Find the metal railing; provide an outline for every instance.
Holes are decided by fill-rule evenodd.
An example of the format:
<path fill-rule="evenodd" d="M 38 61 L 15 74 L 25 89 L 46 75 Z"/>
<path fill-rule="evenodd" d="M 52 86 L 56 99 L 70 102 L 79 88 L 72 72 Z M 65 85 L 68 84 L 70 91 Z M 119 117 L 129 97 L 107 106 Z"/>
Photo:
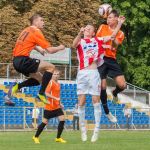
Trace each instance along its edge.
<path fill-rule="evenodd" d="M 33 122 L 34 123 L 32 119 L 32 113 L 33 107 L 0 107 L 0 130 L 4 130 L 10 129 L 14 130 L 15 129 L 22 129 L 20 130 L 28 129 L 30 130 L 34 128 L 33 126 Z M 143 112 L 139 112 L 134 109 L 132 109 L 132 112 L 130 117 L 128 118 L 124 116 L 123 109 L 111 109 L 112 114 L 116 116 L 118 120 L 119 121 L 115 124 L 110 122 L 107 118 L 105 114 L 103 113 L 101 117 L 101 129 L 146 129 L 150 129 L 150 116 L 149 116 Z M 66 111 L 65 114 L 66 122 L 66 126 L 65 124 L 66 129 L 73 129 L 73 118 L 72 120 L 73 114 L 71 113 Z M 91 127 L 91 125 L 95 125 L 94 124 L 94 115 L 95 114 L 86 112 L 86 116 L 87 124 L 88 129 L 94 129 L 93 128 L 94 126 Z M 47 124 L 47 129 L 56 129 L 57 127 L 58 122 L 56 120 L 52 119 L 49 122 L 48 126 Z M 42 120 L 43 113 L 43 109 L 41 107 L 40 110 L 40 114 L 38 118 L 37 124 L 40 124 Z M 150 108 L 148 111 L 150 112 Z"/>
<path fill-rule="evenodd" d="M 138 101 L 142 102 L 142 103 L 150 105 L 150 91 L 148 91 L 136 86 L 129 83 L 127 83 L 127 89 L 123 92 L 135 100 Z M 15 71 L 15 69 L 13 67 L 12 63 L 0 63 L 1 72 L 0 73 L 0 78 L 13 79 L 25 79 L 25 77 L 21 74 Z M 61 72 L 61 80 L 76 80 L 77 70 L 78 67 L 77 66 L 61 65 L 56 65 L 56 66 Z M 115 86 L 114 81 L 110 78 L 108 78 L 108 85 L 111 86 Z"/>

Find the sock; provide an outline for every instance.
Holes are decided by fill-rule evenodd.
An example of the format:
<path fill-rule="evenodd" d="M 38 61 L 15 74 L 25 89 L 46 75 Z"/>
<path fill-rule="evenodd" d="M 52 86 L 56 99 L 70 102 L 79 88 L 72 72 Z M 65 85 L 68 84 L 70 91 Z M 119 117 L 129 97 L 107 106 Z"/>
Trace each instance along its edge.
<path fill-rule="evenodd" d="M 118 86 L 116 84 L 116 88 L 113 92 L 113 94 L 116 98 L 118 96 L 116 95 L 124 90 L 125 89 L 122 89 Z"/>
<path fill-rule="evenodd" d="M 50 72 L 45 71 L 43 76 L 42 81 L 41 87 L 39 93 L 40 94 L 44 95 L 45 94 L 45 90 L 48 84 L 52 77 L 52 73 Z"/>
<path fill-rule="evenodd" d="M 39 136 L 43 130 L 46 125 L 46 124 L 42 122 L 39 126 L 37 131 L 35 135 L 35 137 L 39 137 Z"/>
<path fill-rule="evenodd" d="M 29 78 L 28 80 L 23 81 L 23 82 L 18 84 L 18 89 L 20 89 L 24 87 L 27 87 L 40 85 L 39 81 L 33 78 Z"/>
<path fill-rule="evenodd" d="M 65 121 L 60 121 L 58 127 L 57 138 L 60 138 L 64 128 L 64 125 Z"/>
<path fill-rule="evenodd" d="M 78 106 L 78 110 L 79 120 L 81 132 L 86 132 L 85 119 L 85 106 Z"/>
<path fill-rule="evenodd" d="M 104 111 L 106 115 L 109 114 L 109 109 L 107 103 L 107 97 L 106 88 L 105 90 L 101 90 L 101 94 L 100 97 Z"/>
<path fill-rule="evenodd" d="M 101 115 L 102 111 L 101 113 L 101 108 L 100 103 L 95 103 L 94 105 L 93 103 L 94 109 L 95 123 L 95 127 L 94 132 L 98 132 L 100 127 L 100 123 Z"/>

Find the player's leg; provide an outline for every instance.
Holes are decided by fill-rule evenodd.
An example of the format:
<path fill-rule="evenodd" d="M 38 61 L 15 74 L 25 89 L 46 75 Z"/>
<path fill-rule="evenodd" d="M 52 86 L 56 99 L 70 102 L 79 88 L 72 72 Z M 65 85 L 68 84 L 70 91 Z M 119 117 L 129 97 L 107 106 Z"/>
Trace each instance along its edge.
<path fill-rule="evenodd" d="M 66 143 L 66 142 L 61 136 L 64 129 L 65 119 L 65 117 L 63 113 L 62 109 L 59 109 L 59 114 L 58 112 L 59 117 L 58 115 L 59 122 L 58 127 L 57 136 L 55 140 L 57 142 Z"/>
<path fill-rule="evenodd" d="M 112 114 L 109 110 L 107 102 L 107 97 L 106 88 L 107 82 L 106 84 L 106 79 L 102 79 L 101 86 L 101 97 L 100 95 L 101 99 L 102 105 L 104 109 L 106 115 L 111 122 L 116 123 L 117 122 L 117 118 L 114 116 Z"/>
<path fill-rule="evenodd" d="M 100 102 L 100 98 L 101 82 L 99 74 L 97 68 L 96 70 L 92 70 L 89 75 L 90 76 L 89 85 L 90 85 L 89 94 L 93 95 L 92 96 L 92 100 L 94 108 L 95 126 L 91 140 L 91 142 L 95 142 L 98 138 L 100 126 L 101 110 Z"/>
<path fill-rule="evenodd" d="M 113 92 L 112 92 L 115 97 L 117 97 L 117 94 L 121 92 L 126 88 L 126 84 L 125 77 L 122 75 L 118 76 L 117 75 L 114 79 L 116 83 L 116 87 L 114 91 L 113 89 Z"/>
<path fill-rule="evenodd" d="M 99 75 L 100 73 L 101 83 L 101 88 L 100 97 L 103 108 L 106 115 L 110 114 L 109 113 L 109 109 L 107 103 L 107 95 L 106 90 L 107 84 L 106 80 L 108 72 L 108 68 L 106 63 L 105 62 L 102 66 L 98 67 Z"/>
<path fill-rule="evenodd" d="M 83 93 L 82 95 L 78 95 L 78 109 L 79 121 L 81 133 L 81 138 L 83 142 L 87 141 L 87 131 L 85 121 L 85 103 L 86 97 Z"/>
<path fill-rule="evenodd" d="M 85 102 L 86 98 L 85 94 L 88 94 L 89 87 L 88 82 L 89 81 L 88 70 L 80 70 L 77 75 L 77 87 L 78 103 L 78 108 L 79 122 L 81 133 L 81 137 L 82 141 L 87 141 L 87 131 L 85 121 Z"/>
<path fill-rule="evenodd" d="M 122 92 L 126 87 L 126 83 L 125 78 L 121 69 L 119 65 L 116 60 L 110 60 L 109 65 L 109 73 L 108 73 L 110 77 L 111 77 L 115 80 L 116 84 L 116 86 L 115 90 L 112 91 L 113 97 L 114 102 L 117 102 L 118 100 L 118 96 L 117 98 L 118 93 Z"/>
<path fill-rule="evenodd" d="M 33 59 L 29 57 L 17 57 L 13 59 L 13 63 L 14 67 L 18 72 L 23 74 L 28 77 L 31 73 L 31 77 L 29 79 L 18 84 L 19 83 L 16 83 L 12 86 L 10 88 L 8 93 L 8 97 L 11 98 L 11 96 L 15 93 L 20 89 L 23 87 L 28 86 L 34 86 L 39 85 L 39 83 L 41 79 L 41 75 L 37 72 L 39 64 L 40 64 L 40 60 L 36 59 Z"/>
<path fill-rule="evenodd" d="M 37 72 L 38 73 L 32 73 L 30 76 L 30 78 L 20 83 L 16 83 L 13 87 L 12 85 L 12 88 L 9 89 L 9 95 L 12 95 L 22 88 L 25 87 L 37 86 L 40 85 L 41 79 L 42 81 L 42 77 L 41 73 Z"/>
<path fill-rule="evenodd" d="M 40 135 L 47 124 L 48 123 L 48 119 L 44 118 L 43 119 L 43 120 L 41 124 L 39 125 L 37 130 L 35 136 L 33 136 L 33 139 L 36 144 L 39 144 L 40 143 L 39 138 Z"/>
<path fill-rule="evenodd" d="M 91 140 L 91 142 L 93 142 L 97 141 L 99 133 L 100 125 L 101 112 L 102 114 L 101 109 L 101 108 L 99 100 L 99 96 L 94 96 L 93 94 L 92 98 L 94 109 L 95 124 L 95 126 Z"/>
<path fill-rule="evenodd" d="M 107 63 L 107 59 L 104 59 L 105 62 L 102 66 L 98 67 L 98 69 L 101 79 L 101 88 L 100 97 L 103 108 L 106 115 L 111 122 L 116 123 L 117 121 L 116 117 L 112 115 L 110 111 L 109 110 L 107 103 L 107 94 L 106 90 L 107 84 L 106 80 L 108 72 L 109 67 L 108 66 L 109 64 Z"/>
<path fill-rule="evenodd" d="M 77 130 L 79 130 L 79 117 L 77 115 Z"/>
<path fill-rule="evenodd" d="M 75 130 L 76 122 L 75 116 L 73 116 L 73 130 Z"/>
<path fill-rule="evenodd" d="M 38 72 L 44 72 L 42 79 L 41 87 L 38 95 L 38 98 L 45 103 L 46 102 L 47 102 L 45 95 L 45 91 L 48 84 L 52 77 L 53 72 L 55 68 L 56 67 L 52 64 L 47 62 L 41 61 L 38 68 Z"/>

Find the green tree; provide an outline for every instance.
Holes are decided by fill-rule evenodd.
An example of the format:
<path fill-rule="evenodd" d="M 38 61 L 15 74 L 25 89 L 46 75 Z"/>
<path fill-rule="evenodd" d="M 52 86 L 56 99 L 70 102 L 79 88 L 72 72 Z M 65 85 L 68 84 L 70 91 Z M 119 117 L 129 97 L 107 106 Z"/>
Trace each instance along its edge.
<path fill-rule="evenodd" d="M 149 90 L 150 90 L 150 20 L 149 16 L 150 12 L 150 1 L 148 0 L 125 0 L 127 1 L 121 0 L 103 0 L 104 3 L 108 3 L 112 5 L 113 8 L 119 10 L 120 14 L 125 16 L 126 18 L 126 22 L 124 26 L 123 25 L 123 30 L 125 34 L 126 38 L 124 44 L 120 49 L 118 53 L 118 60 L 122 66 L 123 70 L 124 70 L 127 81 Z"/>

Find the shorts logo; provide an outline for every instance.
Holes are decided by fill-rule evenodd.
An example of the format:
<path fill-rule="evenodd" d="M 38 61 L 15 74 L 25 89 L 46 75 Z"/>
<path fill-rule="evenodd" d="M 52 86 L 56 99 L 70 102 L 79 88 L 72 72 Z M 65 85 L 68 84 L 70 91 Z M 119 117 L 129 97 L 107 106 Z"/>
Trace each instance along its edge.
<path fill-rule="evenodd" d="M 37 58 L 36 61 L 36 63 L 39 63 L 40 62 Z"/>

